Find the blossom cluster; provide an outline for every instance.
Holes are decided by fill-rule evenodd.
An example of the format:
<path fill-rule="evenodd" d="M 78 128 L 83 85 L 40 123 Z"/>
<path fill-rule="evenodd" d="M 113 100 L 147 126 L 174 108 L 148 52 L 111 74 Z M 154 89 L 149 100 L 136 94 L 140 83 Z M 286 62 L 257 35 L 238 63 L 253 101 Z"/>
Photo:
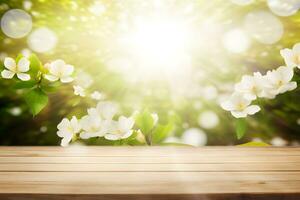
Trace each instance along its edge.
<path fill-rule="evenodd" d="M 230 111 L 233 116 L 237 118 L 243 118 L 248 115 L 252 115 L 260 111 L 260 107 L 257 105 L 251 105 L 252 101 L 256 100 L 258 98 L 262 98 L 273 99 L 279 94 L 285 93 L 285 92 L 293 90 L 297 87 L 297 83 L 292 80 L 294 73 L 294 68 L 296 67 L 300 68 L 300 42 L 291 49 L 284 49 L 280 51 L 281 56 L 284 58 L 286 66 L 281 66 L 276 69 L 268 71 L 264 76 L 259 72 L 255 72 L 252 76 L 248 75 L 244 75 L 239 83 L 235 84 L 234 92 L 227 101 L 221 103 L 221 107 L 226 111 Z"/>
<path fill-rule="evenodd" d="M 10 57 L 6 57 L 4 60 L 4 66 L 5 68 L 1 73 L 2 78 L 7 79 L 11 79 L 16 75 L 19 80 L 23 81 L 28 81 L 32 78 L 29 73 L 30 69 L 30 61 L 27 57 L 23 57 L 21 58 L 17 61 Z M 74 68 L 72 65 L 66 64 L 63 60 L 59 59 L 49 63 L 45 64 L 44 68 L 47 72 L 43 76 L 48 80 L 52 82 L 59 80 L 63 83 L 68 83 L 73 81 L 72 75 L 74 70 Z"/>
<path fill-rule="evenodd" d="M 70 119 L 64 118 L 57 126 L 58 130 L 57 135 L 62 138 L 61 142 L 61 146 L 66 146 L 70 143 L 72 139 L 75 139 L 79 137 L 82 139 L 87 139 L 95 137 L 103 137 L 108 140 L 118 140 L 127 138 L 131 136 L 133 132 L 134 121 L 135 120 L 131 117 L 120 116 L 117 121 L 113 119 L 118 111 L 118 106 L 114 103 L 108 101 L 104 101 L 98 103 L 96 107 L 87 109 L 87 114 L 80 119 L 78 119 L 74 116 Z"/>

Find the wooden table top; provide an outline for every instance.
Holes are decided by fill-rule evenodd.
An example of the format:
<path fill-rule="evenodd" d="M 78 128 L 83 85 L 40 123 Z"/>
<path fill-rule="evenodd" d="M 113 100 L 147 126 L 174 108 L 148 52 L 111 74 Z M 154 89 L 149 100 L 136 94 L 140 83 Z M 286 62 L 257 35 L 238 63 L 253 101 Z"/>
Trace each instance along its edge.
<path fill-rule="evenodd" d="M 83 199 L 218 199 L 300 199 L 300 148 L 287 148 L 263 147 L 259 148 L 243 147 L 205 147 L 201 148 L 183 147 L 77 147 L 68 148 L 56 147 L 0 147 L 0 199 Z"/>

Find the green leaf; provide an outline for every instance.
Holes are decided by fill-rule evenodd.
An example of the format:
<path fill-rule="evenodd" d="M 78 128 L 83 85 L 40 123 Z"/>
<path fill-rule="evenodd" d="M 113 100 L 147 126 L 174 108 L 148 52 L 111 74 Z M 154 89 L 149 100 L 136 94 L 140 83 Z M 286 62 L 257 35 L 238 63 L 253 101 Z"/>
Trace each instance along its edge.
<path fill-rule="evenodd" d="M 152 137 L 152 143 L 157 144 L 163 141 L 169 134 L 173 129 L 173 123 L 169 123 L 166 125 L 158 125 L 154 131 Z"/>
<path fill-rule="evenodd" d="M 22 54 L 18 54 L 18 57 L 17 55 L 16 59 L 17 64 L 19 60 L 24 57 Z"/>
<path fill-rule="evenodd" d="M 150 133 L 154 126 L 154 120 L 150 112 L 146 109 L 141 113 L 139 113 L 136 117 L 136 121 L 135 119 L 136 124 L 140 129 L 144 135 L 148 135 Z"/>
<path fill-rule="evenodd" d="M 16 83 L 13 88 L 16 89 L 20 89 L 31 88 L 35 86 L 36 85 L 36 81 L 30 80 L 28 81 L 21 81 Z"/>
<path fill-rule="evenodd" d="M 31 90 L 25 94 L 25 100 L 27 104 L 30 108 L 31 112 L 33 115 L 34 116 L 36 115 L 47 105 L 48 101 L 48 97 L 40 88 L 36 88 Z"/>
<path fill-rule="evenodd" d="M 236 125 L 236 134 L 238 139 L 241 139 L 244 135 L 247 129 L 247 124 L 245 119 L 243 118 L 239 118 L 238 120 L 237 118 Z"/>
<path fill-rule="evenodd" d="M 257 147 L 270 146 L 269 144 L 262 142 L 248 142 L 248 143 L 237 145 L 238 146 L 242 146 Z"/>
<path fill-rule="evenodd" d="M 31 54 L 29 58 L 30 64 L 30 69 L 33 74 L 37 74 L 37 72 L 41 70 L 41 67 L 42 65 L 39 59 L 35 54 Z"/>
<path fill-rule="evenodd" d="M 42 90 L 48 93 L 55 92 L 60 88 L 58 87 L 62 85 L 61 84 L 60 82 L 54 82 L 56 83 L 41 84 L 41 86 Z"/>

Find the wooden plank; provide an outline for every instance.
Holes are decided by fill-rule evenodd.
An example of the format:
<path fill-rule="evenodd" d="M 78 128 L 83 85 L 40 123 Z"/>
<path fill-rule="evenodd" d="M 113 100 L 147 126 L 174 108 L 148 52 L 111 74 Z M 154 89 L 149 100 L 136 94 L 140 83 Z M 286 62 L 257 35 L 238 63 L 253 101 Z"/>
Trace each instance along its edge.
<path fill-rule="evenodd" d="M 153 194 L 177 194 L 186 193 L 190 194 L 205 193 L 241 193 L 250 192 L 257 193 L 266 192 L 279 193 L 300 192 L 300 172 L 236 172 L 168 172 L 124 172 L 87 172 L 83 173 L 67 172 L 2 172 L 0 175 L 0 193 L 20 193 L 73 194 L 112 194 L 116 193 L 121 194 Z"/>
<path fill-rule="evenodd" d="M 173 163 L 165 164 L 155 164 L 151 163 L 143 164 L 135 163 L 137 164 L 115 164 L 105 163 L 107 164 L 99 163 L 92 164 L 82 163 L 45 163 L 34 163 L 36 164 L 20 163 L 12 164 L 0 163 L 0 172 L 36 172 L 34 171 L 43 172 L 49 172 L 47 171 L 55 172 L 55 171 L 59 172 L 63 171 L 74 172 L 136 172 L 161 172 L 165 171 L 176 172 L 191 172 L 220 171 L 224 172 L 239 171 L 243 172 L 258 171 L 300 171 L 300 163 L 258 163 L 218 163 L 184 164 L 180 163 L 172 164 Z"/>
<path fill-rule="evenodd" d="M 137 147 L 124 148 L 102 147 L 86 147 L 72 148 L 50 147 L 0 147 L 0 199 L 73 199 L 109 199 L 119 199 L 123 198 L 144 199 L 222 199 L 224 193 L 229 200 L 242 198 L 251 199 L 300 199 L 300 148 L 277 148 L 269 147 L 265 148 L 223 147 L 190 148 L 158 147 L 149 148 Z"/>
<path fill-rule="evenodd" d="M 280 156 L 284 155 L 295 156 L 300 156 L 300 152 L 299 148 L 295 148 L 291 147 L 287 148 L 275 147 L 277 148 L 271 147 L 256 148 L 250 147 L 237 147 L 225 149 L 221 147 L 205 147 L 201 148 L 185 147 L 153 147 L 149 148 L 137 147 L 129 147 L 124 151 L 120 150 L 120 147 L 105 147 L 106 151 L 105 152 L 101 151 L 102 147 L 89 147 L 80 146 L 76 147 L 71 147 L 67 148 L 57 147 L 14 147 L 1 147 L 0 156 L 1 157 L 7 156 L 12 157 L 12 156 L 29 157 L 35 156 L 60 157 L 63 153 L 64 157 L 74 156 L 97 157 L 126 156 L 157 156 L 162 157 L 166 156 L 168 157 L 173 154 L 175 154 L 178 156 L 195 155 L 199 156 L 208 154 L 211 156 L 219 156 L 230 155 L 232 156 L 245 155 L 245 156 L 249 154 L 253 156 Z"/>
<path fill-rule="evenodd" d="M 108 157 L 86 157 L 82 156 L 72 157 L 19 157 L 0 157 L 0 163 L 8 163 L 12 164 L 23 163 L 84 163 L 96 163 L 109 164 L 107 163 L 116 164 L 134 164 L 147 163 L 152 164 L 185 163 L 191 164 L 204 163 L 284 163 L 300 163 L 300 156 L 286 156 L 276 157 L 260 156 L 260 157 L 248 155 L 246 156 L 228 156 L 210 157 L 209 155 L 195 156 L 177 156 L 170 153 L 170 157 L 163 157 L 155 156 L 151 157 L 149 156 L 145 157 L 141 156 L 133 157 L 120 156 Z"/>

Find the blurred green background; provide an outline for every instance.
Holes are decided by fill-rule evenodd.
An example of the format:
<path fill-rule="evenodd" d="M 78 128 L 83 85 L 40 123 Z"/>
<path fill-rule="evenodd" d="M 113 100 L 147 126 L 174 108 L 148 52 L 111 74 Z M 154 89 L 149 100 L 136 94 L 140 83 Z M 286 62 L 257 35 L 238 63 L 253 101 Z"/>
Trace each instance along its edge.
<path fill-rule="evenodd" d="M 76 83 L 90 85 L 86 88 L 91 92 L 97 90 L 104 94 L 107 100 L 114 101 L 119 104 L 124 114 L 129 115 L 138 110 L 147 109 L 158 114 L 161 122 L 166 122 L 171 118 L 176 119 L 176 127 L 166 140 L 181 140 L 182 135 L 188 130 L 200 133 L 198 145 L 234 145 L 254 141 L 262 141 L 276 146 L 291 145 L 298 145 L 300 141 L 300 88 L 280 95 L 275 99 L 262 101 L 263 112 L 247 118 L 248 128 L 246 135 L 242 140 L 237 140 L 235 135 L 234 120 L 230 113 L 222 110 L 218 104 L 232 92 L 234 83 L 238 82 L 242 75 L 257 71 L 264 72 L 285 64 L 278 51 L 284 48 L 290 48 L 300 41 L 300 21 L 299 2 L 291 1 L 292 8 L 288 7 L 284 3 L 274 6 L 271 1 L 256 0 L 251 1 L 193 0 L 152 0 L 148 1 L 130 0 L 80 0 L 0 0 L 0 18 L 11 9 L 22 9 L 32 17 L 32 28 L 23 38 L 13 38 L 4 33 L 2 24 L 0 34 L 0 57 L 2 64 L 6 55 L 14 58 L 20 53 L 26 54 L 33 52 L 45 63 L 60 58 L 75 66 L 79 78 Z M 59 139 L 56 134 L 56 127 L 63 117 L 75 115 L 79 117 L 85 114 L 87 108 L 96 105 L 96 101 L 88 97 L 82 98 L 74 96 L 72 86 L 64 86 L 50 95 L 50 101 L 46 108 L 37 116 L 33 118 L 22 97 L 23 91 L 12 89 L 11 81 L 0 78 L 0 145 L 59 145 Z M 104 145 L 110 144 L 101 140 L 91 139 L 86 144 Z M 296 69 L 294 79 L 299 83 L 299 69 Z M 164 29 L 168 24 L 173 24 L 168 29 Z M 165 36 L 164 30 L 170 31 Z"/>

